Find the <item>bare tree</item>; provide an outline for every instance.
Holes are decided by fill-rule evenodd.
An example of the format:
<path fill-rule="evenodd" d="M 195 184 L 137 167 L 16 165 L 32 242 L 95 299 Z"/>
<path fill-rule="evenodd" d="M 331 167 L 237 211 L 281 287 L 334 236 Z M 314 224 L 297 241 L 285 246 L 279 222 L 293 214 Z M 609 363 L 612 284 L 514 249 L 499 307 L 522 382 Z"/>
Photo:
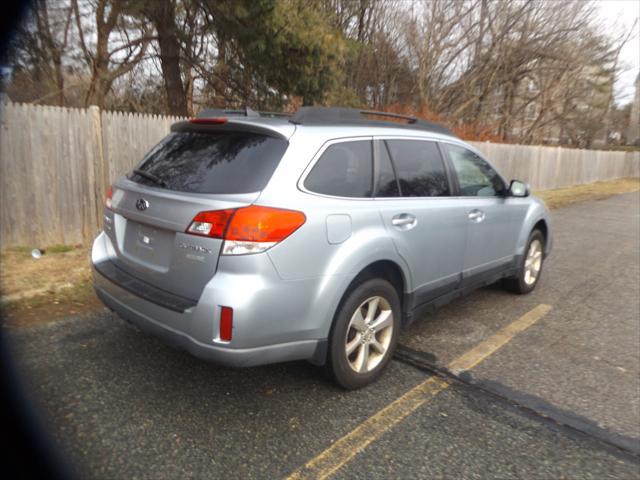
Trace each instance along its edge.
<path fill-rule="evenodd" d="M 37 6 L 17 41 L 13 61 L 15 76 L 9 92 L 19 100 L 106 106 L 187 115 L 202 105 L 225 107 L 249 105 L 258 108 L 277 108 L 297 104 L 336 104 L 408 111 L 444 121 L 467 132 L 488 131 L 510 142 L 567 142 L 586 146 L 605 135 L 613 98 L 612 84 L 619 66 L 616 59 L 627 34 L 614 38 L 603 33 L 593 1 L 573 0 L 554 2 L 527 0 L 316 0 L 37 0 Z"/>
<path fill-rule="evenodd" d="M 157 42 L 159 49 L 159 55 L 165 86 L 169 112 L 174 115 L 186 116 L 188 112 L 185 87 L 183 82 L 181 68 L 181 47 L 178 28 L 176 24 L 176 0 L 164 0 L 152 2 L 144 1 L 131 3 L 132 11 L 139 11 L 143 17 L 149 20 L 157 32 Z"/>
<path fill-rule="evenodd" d="M 71 0 L 74 13 L 79 43 L 83 58 L 90 71 L 90 81 L 85 100 L 85 105 L 96 105 L 103 107 L 105 103 L 105 98 L 115 80 L 133 69 L 143 58 L 149 44 L 153 38 L 146 22 L 126 14 L 127 2 L 123 0 L 98 0 L 81 4 L 79 0 Z"/>

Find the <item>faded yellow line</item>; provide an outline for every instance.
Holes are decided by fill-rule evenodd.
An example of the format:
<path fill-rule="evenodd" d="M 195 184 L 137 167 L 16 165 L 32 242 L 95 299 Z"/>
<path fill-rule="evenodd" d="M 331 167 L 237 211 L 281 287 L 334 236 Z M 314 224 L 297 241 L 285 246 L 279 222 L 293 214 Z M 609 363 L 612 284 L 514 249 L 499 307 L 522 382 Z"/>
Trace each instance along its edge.
<path fill-rule="evenodd" d="M 430 398 L 434 396 L 449 386 L 448 382 L 438 377 L 432 377 L 407 392 L 392 403 L 369 418 L 348 434 L 337 441 L 330 447 L 288 477 L 288 479 L 324 479 L 330 476 L 348 462 L 371 443 L 426 402 Z"/>
<path fill-rule="evenodd" d="M 330 476 L 347 463 L 370 444 L 440 392 L 448 387 L 450 383 L 438 377 L 431 377 L 410 390 L 390 404 L 366 420 L 353 430 L 289 476 L 287 480 L 310 479 L 324 479 Z M 507 343 L 518 333 L 528 328 L 549 312 L 552 306 L 541 304 L 536 307 L 474 348 L 452 361 L 447 367 L 452 372 L 457 374 L 465 370 L 471 369 Z"/>
<path fill-rule="evenodd" d="M 478 364 L 507 343 L 517 334 L 525 330 L 547 314 L 552 308 L 550 305 L 540 304 L 509 325 L 499 331 L 466 353 L 453 360 L 447 367 L 450 372 L 457 375 L 464 371 L 469 370 Z"/>

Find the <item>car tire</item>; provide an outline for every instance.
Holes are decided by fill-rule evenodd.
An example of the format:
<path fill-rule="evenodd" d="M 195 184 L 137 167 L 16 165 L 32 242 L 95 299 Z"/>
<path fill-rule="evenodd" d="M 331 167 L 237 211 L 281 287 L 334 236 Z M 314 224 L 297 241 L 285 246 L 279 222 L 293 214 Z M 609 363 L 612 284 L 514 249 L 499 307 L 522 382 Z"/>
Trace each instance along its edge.
<path fill-rule="evenodd" d="M 545 240 L 544 236 L 540 230 L 533 230 L 529 237 L 524 254 L 520 260 L 516 276 L 504 280 L 503 284 L 506 289 L 515 293 L 522 294 L 529 293 L 534 290 L 540 278 L 544 261 L 544 250 Z"/>
<path fill-rule="evenodd" d="M 325 367 L 329 375 L 342 387 L 349 390 L 361 388 L 375 381 L 382 373 L 392 357 L 397 343 L 401 321 L 401 308 L 399 296 L 395 288 L 385 280 L 377 278 L 364 281 L 347 293 L 336 313 L 329 338 L 329 343 Z"/>

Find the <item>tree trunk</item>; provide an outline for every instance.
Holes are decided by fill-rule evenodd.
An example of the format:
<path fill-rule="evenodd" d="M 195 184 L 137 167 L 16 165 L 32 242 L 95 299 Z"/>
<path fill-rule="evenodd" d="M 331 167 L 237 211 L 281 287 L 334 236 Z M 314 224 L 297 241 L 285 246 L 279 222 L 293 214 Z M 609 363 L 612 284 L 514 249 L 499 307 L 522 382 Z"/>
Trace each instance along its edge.
<path fill-rule="evenodd" d="M 92 76 L 90 85 L 86 95 L 85 106 L 97 105 L 100 109 L 105 109 L 105 101 L 112 82 L 109 78 L 109 57 L 107 48 L 109 32 L 99 26 L 97 30 L 97 37 L 95 57 L 92 64 Z"/>
<path fill-rule="evenodd" d="M 63 75 L 61 53 L 54 39 L 49 26 L 49 16 L 47 2 L 43 1 L 38 3 L 36 13 L 37 17 L 38 29 L 51 58 L 53 69 L 54 79 L 56 83 L 58 104 L 60 106 L 64 106 L 65 101 L 64 90 L 64 79 Z"/>
<path fill-rule="evenodd" d="M 111 85 L 99 78 L 94 78 L 91 83 L 87 92 L 85 100 L 85 105 L 88 107 L 93 105 L 98 106 L 101 110 L 105 108 L 105 102 L 106 96 Z"/>
<path fill-rule="evenodd" d="M 160 53 L 160 59 L 164 80 L 168 106 L 171 114 L 179 116 L 188 116 L 188 111 L 184 86 L 181 75 L 180 64 L 180 46 L 176 35 L 175 16 L 175 4 L 171 1 L 165 1 L 156 3 L 150 16 L 158 33 L 158 42 Z"/>

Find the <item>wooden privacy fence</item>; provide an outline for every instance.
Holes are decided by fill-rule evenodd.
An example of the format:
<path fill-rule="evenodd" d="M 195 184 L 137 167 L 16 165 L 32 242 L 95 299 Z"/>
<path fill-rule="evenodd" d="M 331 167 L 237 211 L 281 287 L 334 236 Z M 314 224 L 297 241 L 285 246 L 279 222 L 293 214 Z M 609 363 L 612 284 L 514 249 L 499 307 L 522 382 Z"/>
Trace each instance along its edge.
<path fill-rule="evenodd" d="M 16 245 L 44 246 L 60 243 L 69 244 L 86 243 L 92 239 L 101 223 L 103 203 L 107 188 L 114 180 L 135 165 L 151 147 L 167 134 L 172 123 L 179 121 L 178 117 L 130 114 L 102 111 L 97 107 L 81 109 L 26 105 L 9 103 L 1 107 L 0 118 L 0 246 L 4 248 Z"/>
<path fill-rule="evenodd" d="M 170 125 L 181 119 L 176 117 L 132 114 L 102 111 L 95 107 L 80 109 L 14 104 L 0 106 L 0 246 L 4 248 L 16 245 L 43 246 L 60 243 L 68 244 L 87 243 L 92 239 L 101 223 L 101 213 L 106 189 L 118 177 L 133 167 L 153 145 L 168 133 Z M 529 182 L 534 190 L 553 188 L 624 177 L 640 176 L 640 152 L 618 152 L 568 149 L 556 147 L 497 144 L 471 142 L 508 178 L 516 178 Z"/>
<path fill-rule="evenodd" d="M 544 190 L 619 178 L 640 176 L 640 151 L 629 152 L 575 149 L 547 146 L 539 146 L 470 142 L 475 147 L 508 179 L 518 179 L 528 182 L 533 190 Z"/>

